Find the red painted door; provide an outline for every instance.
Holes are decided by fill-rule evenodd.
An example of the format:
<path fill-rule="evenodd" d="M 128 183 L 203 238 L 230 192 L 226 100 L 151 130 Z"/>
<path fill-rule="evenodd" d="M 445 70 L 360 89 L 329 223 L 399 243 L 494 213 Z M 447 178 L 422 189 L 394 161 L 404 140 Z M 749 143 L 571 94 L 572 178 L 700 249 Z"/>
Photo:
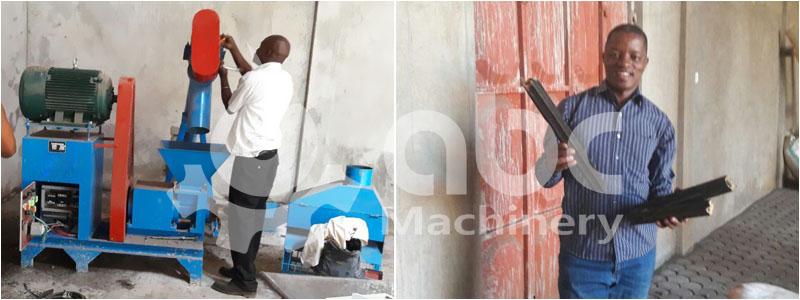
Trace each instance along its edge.
<path fill-rule="evenodd" d="M 484 214 L 482 220 L 481 278 L 483 298 L 559 298 L 557 289 L 559 240 L 552 226 L 560 218 L 563 183 L 546 190 L 536 181 L 533 169 L 535 162 L 543 152 L 542 142 L 548 125 L 519 85 L 521 79 L 532 77 L 540 79 L 552 98 L 558 101 L 597 84 L 602 80 L 603 71 L 600 57 L 606 34 L 613 26 L 625 22 L 625 4 L 621 2 L 475 2 L 475 20 L 476 74 L 476 148 L 477 162 L 481 175 L 481 203 Z"/>

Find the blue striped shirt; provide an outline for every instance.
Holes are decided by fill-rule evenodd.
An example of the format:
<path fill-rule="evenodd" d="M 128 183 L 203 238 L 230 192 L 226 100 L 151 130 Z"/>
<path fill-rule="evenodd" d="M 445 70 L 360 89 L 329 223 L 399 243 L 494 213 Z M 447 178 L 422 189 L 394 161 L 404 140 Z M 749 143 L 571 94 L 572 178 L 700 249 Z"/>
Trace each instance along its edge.
<path fill-rule="evenodd" d="M 563 215 L 572 217 L 574 224 L 570 233 L 560 235 L 561 250 L 580 258 L 593 261 L 620 262 L 643 256 L 655 247 L 657 227 L 654 223 L 633 225 L 623 216 L 618 228 L 609 242 L 607 232 L 614 222 L 617 215 L 624 215 L 629 209 L 655 197 L 671 193 L 674 176 L 672 168 L 675 152 L 675 131 L 668 117 L 637 89 L 632 98 L 619 108 L 614 95 L 602 84 L 563 100 L 558 106 L 569 126 L 574 129 L 589 117 L 604 113 L 613 113 L 613 129 L 594 137 L 591 141 L 581 140 L 587 147 L 588 158 L 597 171 L 604 174 L 621 176 L 620 192 L 608 194 L 593 191 L 580 184 L 568 170 L 554 174 L 543 186 L 551 187 L 564 178 L 564 195 L 562 203 Z M 581 215 L 588 220 L 583 235 L 579 226 Z M 605 228 L 599 219 L 600 215 L 607 220 Z M 537 163 L 537 169 L 543 165 Z M 563 218 L 561 224 L 567 224 Z"/>

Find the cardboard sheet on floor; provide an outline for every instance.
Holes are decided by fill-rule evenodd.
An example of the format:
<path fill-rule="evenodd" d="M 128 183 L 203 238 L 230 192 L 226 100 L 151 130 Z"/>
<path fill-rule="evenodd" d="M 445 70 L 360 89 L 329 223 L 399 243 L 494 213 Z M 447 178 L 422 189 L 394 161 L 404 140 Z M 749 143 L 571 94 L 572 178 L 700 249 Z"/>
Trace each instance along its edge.
<path fill-rule="evenodd" d="M 271 285 L 270 287 L 283 297 L 293 299 L 302 298 L 309 299 L 307 298 L 316 299 L 334 297 L 350 296 L 354 293 L 365 295 L 368 294 L 378 294 L 382 293 L 393 295 L 393 290 L 392 283 L 378 280 L 330 277 L 309 275 L 288 274 L 268 272 L 261 272 L 260 275 L 265 277 L 265 281 Z"/>

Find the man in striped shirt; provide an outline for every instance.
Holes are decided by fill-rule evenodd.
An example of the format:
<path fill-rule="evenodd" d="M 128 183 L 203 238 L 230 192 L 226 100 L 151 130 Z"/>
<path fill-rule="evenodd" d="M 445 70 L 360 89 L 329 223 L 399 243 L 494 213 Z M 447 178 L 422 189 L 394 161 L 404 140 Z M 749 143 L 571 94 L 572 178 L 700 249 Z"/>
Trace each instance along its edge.
<path fill-rule="evenodd" d="M 605 70 L 605 81 L 586 91 L 563 100 L 558 106 L 567 124 L 574 130 L 581 125 L 591 128 L 605 125 L 610 129 L 584 141 L 588 158 L 599 173 L 617 176 L 616 188 L 608 188 L 604 191 L 595 191 L 581 184 L 568 167 L 575 165 L 574 150 L 568 147 L 566 141 L 560 141 L 555 172 L 545 171 L 545 187 L 551 187 L 564 178 L 563 219 L 572 218 L 568 223 L 577 225 L 576 230 L 560 231 L 561 249 L 559 260 L 559 290 L 561 298 L 646 298 L 654 269 L 657 226 L 673 228 L 683 222 L 673 217 L 653 224 L 632 225 L 624 216 L 627 210 L 653 198 L 671 193 L 674 176 L 672 166 L 675 153 L 675 135 L 673 126 L 665 114 L 639 92 L 642 73 L 648 64 L 646 35 L 638 26 L 625 24 L 616 27 L 609 33 L 603 55 Z M 544 159 L 537 162 L 537 174 L 541 174 L 544 164 Z"/>

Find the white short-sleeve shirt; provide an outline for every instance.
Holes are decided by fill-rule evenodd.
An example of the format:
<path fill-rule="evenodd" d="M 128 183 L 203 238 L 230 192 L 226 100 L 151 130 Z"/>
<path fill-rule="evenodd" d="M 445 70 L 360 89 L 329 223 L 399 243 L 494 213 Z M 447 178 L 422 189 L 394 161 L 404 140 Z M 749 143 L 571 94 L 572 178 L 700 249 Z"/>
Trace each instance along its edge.
<path fill-rule="evenodd" d="M 247 157 L 256 157 L 260 151 L 278 149 L 281 144 L 281 136 L 280 123 L 291 101 L 293 92 L 293 82 L 290 74 L 282 69 L 282 64 L 275 62 L 271 62 L 260 65 L 244 75 L 239 81 L 239 85 L 232 95 L 227 110 L 229 114 L 236 114 L 226 145 L 231 155 Z"/>

